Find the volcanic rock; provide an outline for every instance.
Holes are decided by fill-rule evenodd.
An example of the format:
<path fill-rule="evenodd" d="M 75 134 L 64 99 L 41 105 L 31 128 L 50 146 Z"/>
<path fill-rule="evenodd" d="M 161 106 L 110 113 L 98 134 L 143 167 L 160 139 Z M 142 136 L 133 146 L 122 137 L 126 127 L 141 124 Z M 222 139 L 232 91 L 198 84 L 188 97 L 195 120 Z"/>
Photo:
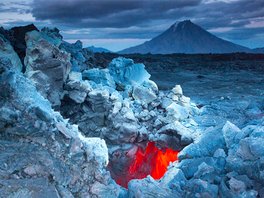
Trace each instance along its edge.
<path fill-rule="evenodd" d="M 175 122 L 168 124 L 163 127 L 156 132 L 159 134 L 161 134 L 157 137 L 156 141 L 160 144 L 167 145 L 171 148 L 175 149 L 176 150 L 180 150 L 186 146 L 192 143 L 194 137 L 193 136 L 192 132 L 187 128 L 183 126 L 180 122 L 176 121 Z"/>
<path fill-rule="evenodd" d="M 1 73 L 0 82 L 0 88 L 6 92 L 0 92 L 1 105 L 0 110 L 0 135 L 1 139 L 0 156 L 1 161 L 0 188 L 1 195 L 6 196 L 33 197 L 37 196 L 41 197 L 45 196 L 58 197 L 62 195 L 69 197 L 85 197 L 90 196 L 105 197 L 111 190 L 112 196 L 116 197 L 124 191 L 113 182 L 104 168 L 108 162 L 108 154 L 105 142 L 99 138 L 86 138 L 78 131 L 77 127 L 69 124 L 59 113 L 52 110 L 50 102 L 37 92 L 36 88 L 30 83 L 32 82 L 18 72 L 15 66 L 1 62 L 0 69 Z M 99 183 L 104 187 L 105 191 L 95 191 Z"/>
<path fill-rule="evenodd" d="M 140 85 L 134 86 L 132 95 L 135 100 L 138 100 L 142 102 L 143 103 L 148 104 L 153 101 L 157 98 L 158 88 L 156 84 L 152 81 L 148 80 L 150 81 L 145 81 Z"/>
<path fill-rule="evenodd" d="M 32 32 L 26 34 L 26 38 L 27 48 L 25 60 L 26 72 L 27 75 L 35 84 L 40 93 L 51 102 L 53 106 L 59 106 L 63 91 L 63 85 L 65 82 L 69 73 L 71 65 L 70 60 L 70 55 L 64 51 L 55 46 L 54 43 L 57 43 L 57 39 L 49 37 L 45 32 L 32 31 Z M 48 37 L 50 38 L 49 40 L 45 39 Z"/>
<path fill-rule="evenodd" d="M 90 83 L 87 81 L 83 81 L 82 78 L 82 74 L 78 72 L 73 72 L 73 71 L 69 73 L 69 76 L 65 86 L 64 85 L 64 90 L 67 90 L 67 93 L 64 94 L 73 100 L 77 103 L 83 103 L 85 100 L 87 95 L 92 89 Z"/>

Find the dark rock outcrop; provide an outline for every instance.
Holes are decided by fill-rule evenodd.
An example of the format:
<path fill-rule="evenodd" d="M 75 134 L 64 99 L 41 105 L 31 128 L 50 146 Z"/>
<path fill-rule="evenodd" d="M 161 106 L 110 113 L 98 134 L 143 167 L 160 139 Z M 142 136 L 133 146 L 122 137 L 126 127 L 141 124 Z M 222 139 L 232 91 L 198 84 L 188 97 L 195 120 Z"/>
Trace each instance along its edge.
<path fill-rule="evenodd" d="M 23 65 L 24 65 L 24 59 L 26 55 L 26 45 L 25 36 L 27 32 L 34 31 L 32 30 L 38 31 L 38 29 L 32 24 L 29 25 L 16 27 L 11 28 L 10 30 L 6 30 L 2 28 L 1 27 L 0 34 L 3 34 L 6 38 L 11 44 L 18 55 Z M 25 67 L 24 66 L 22 70 L 23 72 L 25 71 Z"/>

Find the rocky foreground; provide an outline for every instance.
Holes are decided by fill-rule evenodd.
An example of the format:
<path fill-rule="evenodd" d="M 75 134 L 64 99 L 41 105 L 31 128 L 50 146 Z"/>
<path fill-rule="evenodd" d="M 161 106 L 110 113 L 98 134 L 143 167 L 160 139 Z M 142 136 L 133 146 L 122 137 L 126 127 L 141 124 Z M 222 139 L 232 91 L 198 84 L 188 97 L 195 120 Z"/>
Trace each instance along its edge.
<path fill-rule="evenodd" d="M 135 64 L 133 60 L 120 57 L 113 59 L 106 69 L 95 68 L 91 63 L 94 57 L 90 51 L 82 47 L 81 41 L 71 45 L 63 40 L 57 29 L 45 28 L 41 31 L 35 30 L 25 32 L 24 47 L 20 47 L 19 55 L 14 38 L 14 32 L 3 31 L 0 35 L 0 137 L 0 197 L 264 197 L 264 119 L 259 120 L 258 124 L 247 126 L 241 129 L 230 122 L 226 122 L 223 128 L 219 126 L 200 128 L 193 118 L 199 116 L 200 110 L 188 97 L 184 96 L 181 88 L 178 84 L 171 91 L 160 91 L 155 83 L 150 80 L 150 75 L 145 69 L 143 64 Z M 149 141 L 154 142 L 161 148 L 170 148 L 181 151 L 178 156 L 179 161 L 172 163 L 164 176 L 159 180 L 155 180 L 150 176 L 141 180 L 130 180 L 127 189 L 120 186 L 112 179 L 113 175 L 119 170 L 123 170 L 135 156 L 130 152 L 146 145 Z M 111 176 L 107 166 L 110 162 L 115 164 L 118 169 L 111 168 Z"/>

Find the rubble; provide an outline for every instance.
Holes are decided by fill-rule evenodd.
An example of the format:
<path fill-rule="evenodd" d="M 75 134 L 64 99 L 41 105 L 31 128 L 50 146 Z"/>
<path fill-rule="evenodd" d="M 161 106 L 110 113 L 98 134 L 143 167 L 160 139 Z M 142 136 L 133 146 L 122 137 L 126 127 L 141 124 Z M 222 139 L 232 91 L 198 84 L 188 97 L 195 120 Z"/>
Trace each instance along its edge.
<path fill-rule="evenodd" d="M 87 136 L 96 136 L 103 137 L 107 142 L 109 147 L 121 144 L 129 144 L 143 141 L 152 140 L 150 137 L 157 133 L 158 129 L 167 124 L 178 120 L 181 121 L 188 117 L 191 113 L 191 104 L 183 106 L 180 101 L 174 101 L 169 98 L 171 106 L 175 106 L 181 111 L 178 116 L 172 116 L 168 107 L 161 111 L 159 101 L 167 97 L 160 93 L 157 86 L 154 82 L 149 80 L 150 75 L 144 70 L 144 66 L 139 64 L 134 64 L 132 60 L 121 58 L 117 58 L 112 61 L 106 69 L 91 69 L 82 71 L 82 80 L 79 73 L 76 79 L 81 84 L 86 83 L 91 85 L 90 90 L 86 90 L 87 95 L 82 94 L 73 87 L 78 87 L 76 83 L 72 83 L 71 80 L 66 81 L 65 90 L 74 89 L 74 93 L 75 97 L 84 96 L 78 101 L 69 94 L 70 92 L 66 93 L 61 106 L 61 112 L 66 118 L 70 118 L 70 122 L 78 125 L 81 131 Z M 189 144 L 193 138 L 192 133 L 193 129 L 190 124 L 188 126 L 190 132 L 185 134 L 182 140 L 184 146 Z M 133 72 L 138 72 L 144 76 L 137 75 L 135 80 Z M 158 128 L 153 127 L 154 123 L 160 127 Z M 175 95 L 172 91 L 169 95 Z M 179 132 L 178 137 L 183 136 Z M 180 99 L 183 95 L 178 94 Z M 71 78 L 72 73 L 71 71 L 69 79 Z M 169 142 L 167 139 L 164 145 Z M 72 102 L 67 99 L 68 98 L 72 99 Z M 186 122 L 181 124 L 187 125 Z M 157 121 L 160 121 L 158 125 Z M 184 116 L 182 115 L 184 111 Z"/>

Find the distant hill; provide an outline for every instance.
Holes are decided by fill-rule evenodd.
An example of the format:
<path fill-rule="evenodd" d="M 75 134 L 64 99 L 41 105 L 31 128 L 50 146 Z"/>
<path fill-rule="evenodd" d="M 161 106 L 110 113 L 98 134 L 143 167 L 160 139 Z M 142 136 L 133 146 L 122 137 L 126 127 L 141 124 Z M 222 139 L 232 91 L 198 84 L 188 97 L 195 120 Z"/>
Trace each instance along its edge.
<path fill-rule="evenodd" d="M 111 52 L 110 50 L 100 47 L 90 46 L 86 48 L 88 49 L 94 52 L 94 53 L 98 52 L 99 53 L 104 53 L 102 52 L 106 53 Z"/>
<path fill-rule="evenodd" d="M 264 47 L 262 48 L 257 48 L 253 49 L 253 52 L 256 53 L 264 53 Z"/>
<path fill-rule="evenodd" d="M 140 53 L 144 54 L 148 53 L 157 54 L 185 53 L 188 53 L 192 54 L 197 53 L 221 53 L 244 52 L 250 52 L 252 49 L 239 45 L 233 43 L 219 38 L 205 30 L 199 26 L 193 23 L 189 19 L 181 22 L 173 24 L 171 27 L 161 34 L 149 41 L 137 46 L 128 48 L 121 51 L 119 53 L 123 54 Z"/>

